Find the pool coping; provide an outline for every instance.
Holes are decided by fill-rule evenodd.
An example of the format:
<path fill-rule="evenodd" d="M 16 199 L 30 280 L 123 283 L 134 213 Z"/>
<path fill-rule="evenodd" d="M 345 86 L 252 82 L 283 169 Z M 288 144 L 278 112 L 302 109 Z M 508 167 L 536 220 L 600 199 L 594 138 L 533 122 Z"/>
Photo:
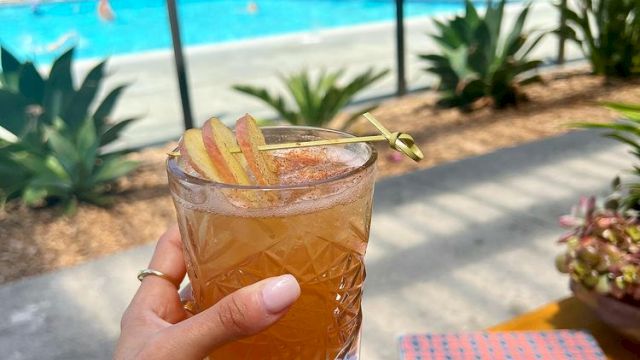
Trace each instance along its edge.
<path fill-rule="evenodd" d="M 183 46 L 183 53 L 188 56 L 195 56 L 236 49 L 246 49 L 247 47 L 270 46 L 289 42 L 290 43 L 310 44 L 322 42 L 322 38 L 349 34 L 359 34 L 374 30 L 381 30 L 395 26 L 395 20 L 383 20 L 363 24 L 359 24 L 314 30 L 301 31 L 228 41 L 209 44 Z M 164 59 L 168 57 L 173 57 L 173 48 L 159 49 L 97 57 L 78 58 L 74 63 L 82 67 L 88 64 L 93 64 L 104 59 L 120 64 L 124 64 L 149 60 Z M 435 19 L 443 19 L 464 10 L 454 11 L 445 11 L 435 14 L 415 16 L 404 20 L 404 26 L 416 26 L 426 21 L 431 21 Z M 506 10 L 521 8 L 524 3 L 507 3 Z M 22 0 L 0 0 L 0 4 L 11 4 L 26 3 Z M 46 70 L 52 65 L 43 63 L 37 67 Z"/>
<path fill-rule="evenodd" d="M 281 43 L 292 42 L 306 44 L 310 43 L 321 42 L 324 36 L 335 36 L 345 34 L 353 34 L 362 33 L 373 30 L 379 30 L 395 26 L 395 20 L 385 20 L 362 24 L 358 24 L 318 30 L 292 32 L 288 33 L 253 38 L 243 39 L 210 44 L 183 46 L 183 50 L 186 55 L 190 56 L 220 51 L 224 51 L 255 46 L 268 46 Z M 94 57 L 77 59 L 76 63 L 92 63 L 107 58 L 110 62 L 113 61 L 124 64 L 134 61 L 149 60 L 173 56 L 173 48 L 162 49 L 143 51 L 135 53 L 113 55 L 109 55 L 102 57 Z M 414 26 L 426 21 L 431 21 L 434 19 L 449 17 L 459 11 L 447 11 L 442 13 L 405 18 L 404 26 Z M 520 7 L 522 4 L 507 4 L 507 9 Z"/>

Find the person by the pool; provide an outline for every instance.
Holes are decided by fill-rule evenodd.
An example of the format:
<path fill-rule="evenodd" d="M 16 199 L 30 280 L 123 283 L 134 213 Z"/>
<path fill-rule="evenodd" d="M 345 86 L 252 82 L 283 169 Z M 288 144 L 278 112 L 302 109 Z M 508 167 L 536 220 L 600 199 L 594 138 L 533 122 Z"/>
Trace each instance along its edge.
<path fill-rule="evenodd" d="M 115 18 L 115 14 L 109 2 L 109 0 L 99 0 L 97 11 L 98 11 L 98 16 L 99 16 L 101 20 L 109 22 L 113 21 Z"/>
<path fill-rule="evenodd" d="M 259 8 L 256 2 L 254 1 L 249 1 L 247 4 L 246 9 L 248 13 L 252 15 L 257 13 L 259 10 Z"/>
<path fill-rule="evenodd" d="M 32 0 L 31 3 L 31 8 L 32 14 L 38 16 L 38 15 L 42 15 L 42 12 L 40 8 L 41 0 Z"/>

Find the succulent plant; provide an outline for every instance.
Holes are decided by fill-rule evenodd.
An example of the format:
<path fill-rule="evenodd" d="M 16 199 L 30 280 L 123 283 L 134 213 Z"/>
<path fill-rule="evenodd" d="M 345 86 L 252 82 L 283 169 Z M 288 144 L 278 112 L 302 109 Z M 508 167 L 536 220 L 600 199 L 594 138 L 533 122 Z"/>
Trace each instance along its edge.
<path fill-rule="evenodd" d="M 101 62 L 89 72 L 78 88 L 74 86 L 72 67 L 73 49 L 68 50 L 56 59 L 50 69 L 48 77 L 43 77 L 31 61 L 21 62 L 5 49 L 0 47 L 0 126 L 6 135 L 0 138 L 0 208 L 7 201 L 17 197 L 30 206 L 62 204 L 67 212 L 73 212 L 79 200 L 99 205 L 108 205 L 112 200 L 108 193 L 114 181 L 136 168 L 138 164 L 123 157 L 124 151 L 110 151 L 106 146 L 118 139 L 124 129 L 133 122 L 134 118 L 113 122 L 110 115 L 125 86 L 115 87 L 99 102 L 97 95 L 105 75 L 105 62 Z"/>
<path fill-rule="evenodd" d="M 233 89 L 259 99 L 275 110 L 281 118 L 293 125 L 326 126 L 342 109 L 346 107 L 356 94 L 378 81 L 387 74 L 389 70 L 376 71 L 371 68 L 359 74 L 343 85 L 340 83 L 346 70 L 342 69 L 332 72 L 323 71 L 314 78 L 308 71 L 304 70 L 298 73 L 280 77 L 292 100 L 293 106 L 288 105 L 292 102 L 287 101 L 283 95 L 271 94 L 267 89 L 246 85 L 234 85 Z M 363 113 L 373 110 L 377 106 L 372 106 L 354 112 L 341 128 L 347 128 Z"/>
<path fill-rule="evenodd" d="M 635 177 L 623 184 L 619 177 L 614 178 L 612 185 L 614 191 L 608 197 L 598 202 L 593 197 L 581 199 L 579 205 L 573 209 L 572 214 L 560 217 L 560 225 L 571 228 L 570 232 L 561 237 L 560 242 L 566 244 L 566 251 L 556 258 L 556 266 L 559 271 L 570 274 L 572 280 L 589 289 L 640 305 L 640 182 L 636 180 L 640 173 L 640 167 L 634 166 L 631 172 Z M 640 133 L 640 106 L 632 104 L 605 103 L 608 108 L 618 111 L 624 118 L 607 124 L 581 123 L 575 125 L 584 128 L 593 128 L 610 130 L 604 135 L 632 147 L 631 154 L 640 159 L 640 144 L 638 140 Z"/>
<path fill-rule="evenodd" d="M 439 105 L 446 107 L 458 107 L 464 110 L 470 110 L 473 104 L 480 100 L 490 99 L 496 109 L 516 104 L 525 97 L 520 88 L 541 80 L 540 76 L 534 72 L 543 61 L 530 59 L 529 55 L 537 47 L 545 32 L 533 37 L 531 31 L 523 30 L 531 4 L 524 5 L 511 29 L 504 29 L 503 16 L 506 0 L 487 0 L 485 13 L 480 15 L 472 0 L 465 0 L 465 13 L 444 22 L 434 20 L 439 32 L 431 35 L 440 49 L 439 54 L 430 54 L 418 55 L 422 59 L 428 61 L 430 66 L 425 70 L 439 77 L 438 90 L 440 94 Z"/>
<path fill-rule="evenodd" d="M 591 64 L 594 73 L 608 76 L 627 77 L 640 74 L 640 1 L 636 0 L 574 0 L 566 2 L 558 2 L 557 7 L 566 19 L 566 23 L 560 26 L 557 32 L 578 45 L 586 58 Z"/>
<path fill-rule="evenodd" d="M 560 224 L 571 229 L 568 233 L 561 237 L 560 242 L 566 244 L 566 251 L 556 258 L 556 266 L 559 271 L 569 274 L 572 280 L 601 294 L 608 295 L 640 305 L 640 222 L 635 213 L 623 212 L 596 203 L 595 197 L 582 198 L 578 206 L 574 208 L 571 215 L 566 215 L 560 218 Z"/>

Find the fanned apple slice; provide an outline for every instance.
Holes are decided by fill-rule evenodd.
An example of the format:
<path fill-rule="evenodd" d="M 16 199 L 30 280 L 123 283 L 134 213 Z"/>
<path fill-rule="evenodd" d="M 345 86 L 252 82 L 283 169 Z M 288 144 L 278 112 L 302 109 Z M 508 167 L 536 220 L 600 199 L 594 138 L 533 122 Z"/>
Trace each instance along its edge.
<path fill-rule="evenodd" d="M 254 119 L 249 114 L 245 114 L 244 116 L 237 120 L 235 133 L 238 144 L 246 160 L 248 166 L 254 174 L 255 178 L 259 185 L 271 185 L 279 183 L 278 175 L 276 171 L 277 167 L 273 158 L 268 152 L 261 152 L 258 147 L 266 144 L 265 139 Z"/>
<path fill-rule="evenodd" d="M 205 148 L 202 136 L 202 133 L 200 129 L 189 129 L 185 131 L 179 145 L 181 156 L 184 156 L 185 158 L 196 172 L 207 179 L 219 182 L 223 182 L 223 179 L 215 167 Z"/>
<path fill-rule="evenodd" d="M 235 138 L 232 132 L 217 118 L 212 118 L 203 124 L 202 132 L 202 136 L 205 148 L 210 157 L 215 168 L 223 179 L 225 183 L 245 185 L 250 185 L 251 183 L 245 170 L 234 155 L 229 150 L 237 147 Z"/>

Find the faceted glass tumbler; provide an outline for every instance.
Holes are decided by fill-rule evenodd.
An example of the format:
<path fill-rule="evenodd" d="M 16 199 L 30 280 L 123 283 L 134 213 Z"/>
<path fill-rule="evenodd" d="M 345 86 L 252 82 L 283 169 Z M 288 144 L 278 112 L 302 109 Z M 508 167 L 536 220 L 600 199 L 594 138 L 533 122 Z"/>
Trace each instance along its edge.
<path fill-rule="evenodd" d="M 335 145 L 357 165 L 336 177 L 322 178 L 319 169 L 304 169 L 310 181 L 290 186 L 241 186 L 215 183 L 187 174 L 178 158 L 169 159 L 167 165 L 170 187 L 177 213 L 188 271 L 193 290 L 195 312 L 203 311 L 234 291 L 263 279 L 284 274 L 293 274 L 301 285 L 301 296 L 284 317 L 271 327 L 257 335 L 228 344 L 209 355 L 211 359 L 358 359 L 362 317 L 361 302 L 365 274 L 364 257 L 368 243 L 377 153 L 368 143 L 354 143 L 346 145 Z M 268 143 L 299 142 L 352 136 L 343 132 L 309 127 L 270 127 L 263 130 Z"/>

